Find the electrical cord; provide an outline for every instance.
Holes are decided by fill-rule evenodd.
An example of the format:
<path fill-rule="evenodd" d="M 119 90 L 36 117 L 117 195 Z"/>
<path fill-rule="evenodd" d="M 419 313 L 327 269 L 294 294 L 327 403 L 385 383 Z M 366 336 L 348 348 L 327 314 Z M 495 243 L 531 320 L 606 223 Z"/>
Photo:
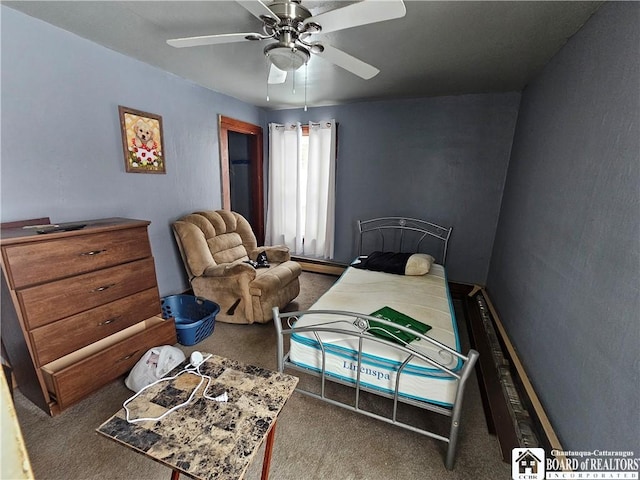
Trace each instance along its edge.
<path fill-rule="evenodd" d="M 212 381 L 211 377 L 202 373 L 199 367 L 213 355 L 209 354 L 205 359 L 200 352 L 192 352 L 189 365 L 172 377 L 164 377 L 144 387 L 139 391 L 123 403 L 123 407 L 126 413 L 126 419 L 128 423 L 136 423 L 146 421 L 160 421 L 173 412 L 188 405 L 193 399 L 206 379 L 207 383 L 202 396 L 206 399 L 221 402 L 228 402 L 228 395 L 226 391 L 217 397 L 206 395 Z M 186 401 L 171 408 L 158 417 L 154 417 L 130 418 L 130 411 L 127 406 L 132 401 L 149 388 L 161 382 L 175 380 L 184 373 L 196 375 L 200 378 L 200 382 L 194 389 Z"/>

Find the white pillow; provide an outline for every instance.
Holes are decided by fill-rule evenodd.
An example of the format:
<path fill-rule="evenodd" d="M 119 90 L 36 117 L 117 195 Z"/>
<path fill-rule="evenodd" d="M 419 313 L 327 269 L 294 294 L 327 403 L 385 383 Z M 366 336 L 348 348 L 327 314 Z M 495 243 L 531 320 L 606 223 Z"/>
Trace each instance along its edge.
<path fill-rule="evenodd" d="M 407 261 L 405 268 L 405 275 L 424 275 L 428 273 L 434 261 L 434 257 L 427 254 L 417 253 L 411 255 Z"/>

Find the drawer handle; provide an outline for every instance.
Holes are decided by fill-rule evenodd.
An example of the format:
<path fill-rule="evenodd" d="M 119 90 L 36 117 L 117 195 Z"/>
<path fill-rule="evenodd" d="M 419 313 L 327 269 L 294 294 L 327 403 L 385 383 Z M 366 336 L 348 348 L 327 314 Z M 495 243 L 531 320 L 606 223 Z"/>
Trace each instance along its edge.
<path fill-rule="evenodd" d="M 125 361 L 133 357 L 138 351 L 139 350 L 137 350 L 133 352 L 119 360 L 120 361 Z"/>
<path fill-rule="evenodd" d="M 81 253 L 80 256 L 94 256 L 103 253 L 107 251 L 106 249 L 103 249 L 99 250 L 95 250 Z"/>
<path fill-rule="evenodd" d="M 101 286 L 96 288 L 91 291 L 93 292 L 101 292 L 106 290 L 116 285 L 115 282 L 114 284 L 110 284 Z"/>
<path fill-rule="evenodd" d="M 102 322 L 98 323 L 98 326 L 105 326 L 110 324 L 113 323 L 121 318 L 122 317 L 116 316 Z"/>

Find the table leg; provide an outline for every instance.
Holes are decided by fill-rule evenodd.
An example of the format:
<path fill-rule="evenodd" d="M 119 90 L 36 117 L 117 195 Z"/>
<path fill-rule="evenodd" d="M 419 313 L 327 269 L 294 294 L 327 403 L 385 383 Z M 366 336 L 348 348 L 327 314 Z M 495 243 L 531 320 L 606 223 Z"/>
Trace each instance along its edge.
<path fill-rule="evenodd" d="M 275 420 L 267 436 L 263 461 L 263 466 L 262 471 L 261 480 L 268 480 L 270 466 L 272 453 L 275 434 L 276 423 Z"/>

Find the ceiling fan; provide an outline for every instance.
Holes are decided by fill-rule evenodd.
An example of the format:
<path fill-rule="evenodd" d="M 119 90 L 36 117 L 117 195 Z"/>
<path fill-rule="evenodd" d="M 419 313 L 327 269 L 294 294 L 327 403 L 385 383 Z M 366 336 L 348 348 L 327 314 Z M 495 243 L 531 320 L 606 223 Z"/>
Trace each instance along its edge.
<path fill-rule="evenodd" d="M 288 72 L 297 70 L 308 62 L 312 53 L 364 79 L 369 79 L 380 73 L 377 68 L 354 57 L 324 42 L 316 41 L 310 38 L 314 35 L 331 32 L 368 24 L 404 17 L 407 11 L 402 0 L 365 0 L 313 16 L 309 10 L 301 4 L 301 0 L 276 0 L 267 5 L 260 0 L 235 0 L 263 23 L 263 33 L 231 33 L 181 38 L 167 40 L 168 45 L 179 48 L 229 43 L 245 41 L 275 40 L 264 47 L 264 53 L 271 64 L 268 83 L 276 84 L 285 82 Z"/>

